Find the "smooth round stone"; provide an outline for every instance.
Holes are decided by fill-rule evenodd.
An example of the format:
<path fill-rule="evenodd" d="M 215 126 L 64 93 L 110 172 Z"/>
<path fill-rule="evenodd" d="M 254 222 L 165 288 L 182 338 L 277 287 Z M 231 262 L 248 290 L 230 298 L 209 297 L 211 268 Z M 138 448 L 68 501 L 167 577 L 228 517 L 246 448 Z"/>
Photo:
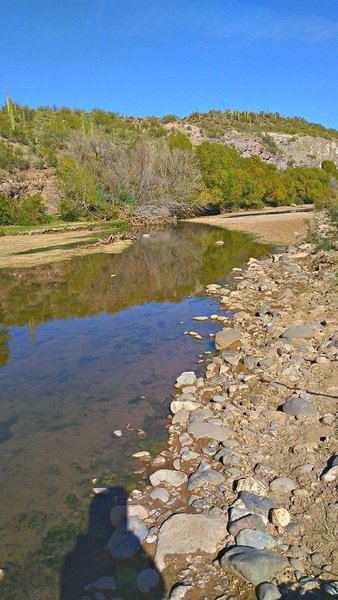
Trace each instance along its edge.
<path fill-rule="evenodd" d="M 145 569 L 138 574 L 137 579 L 137 585 L 139 589 L 142 593 L 148 593 L 151 589 L 155 588 L 158 583 L 160 579 L 158 572 L 153 569 Z"/>

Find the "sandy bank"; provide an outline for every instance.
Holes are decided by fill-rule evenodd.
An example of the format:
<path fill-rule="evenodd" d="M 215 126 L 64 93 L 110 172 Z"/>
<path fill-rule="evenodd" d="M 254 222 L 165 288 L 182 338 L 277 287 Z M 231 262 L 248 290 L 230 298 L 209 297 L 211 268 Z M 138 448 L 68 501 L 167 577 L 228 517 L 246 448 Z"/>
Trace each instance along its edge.
<path fill-rule="evenodd" d="M 196 222 L 216 226 L 233 230 L 238 230 L 250 233 L 256 236 L 259 241 L 275 244 L 293 244 L 298 237 L 306 234 L 307 226 L 307 221 L 313 218 L 314 214 L 310 207 L 306 209 L 302 208 L 292 209 L 288 208 L 289 212 L 285 212 L 285 207 L 274 209 L 274 214 L 271 214 L 271 209 L 267 209 L 260 211 L 249 211 L 241 213 L 232 213 L 194 218 L 189 220 L 189 222 Z"/>
<path fill-rule="evenodd" d="M 64 261 L 77 256 L 102 252 L 112 254 L 121 252 L 129 245 L 134 242 L 128 241 L 119 241 L 108 244 L 97 245 L 83 247 L 79 246 L 71 248 L 67 247 L 70 244 L 84 242 L 89 244 L 94 242 L 91 231 L 91 236 L 87 235 L 82 231 L 69 231 L 71 232 L 46 234 L 40 235 L 21 235 L 0 237 L 0 268 L 17 268 L 32 267 L 50 263 Z M 102 232 L 102 239 L 108 235 L 104 232 Z M 20 253 L 33 251 L 33 253 L 25 254 Z"/>

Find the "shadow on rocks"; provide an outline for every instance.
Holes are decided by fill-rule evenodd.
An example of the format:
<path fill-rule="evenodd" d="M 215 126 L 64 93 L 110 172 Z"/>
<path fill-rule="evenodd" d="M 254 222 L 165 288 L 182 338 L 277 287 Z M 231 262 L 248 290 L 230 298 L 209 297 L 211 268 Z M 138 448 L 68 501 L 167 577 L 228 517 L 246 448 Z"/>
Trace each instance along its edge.
<path fill-rule="evenodd" d="M 292 600 L 328 600 L 338 598 L 338 581 L 323 580 L 319 578 L 309 577 L 305 577 L 297 583 L 284 583 L 279 586 L 279 590 L 281 594 L 281 599 Z"/>
<path fill-rule="evenodd" d="M 133 511 L 127 509 L 128 494 L 124 488 L 112 488 L 105 496 L 94 496 L 89 508 L 89 520 L 87 532 L 82 534 L 78 535 L 74 549 L 66 556 L 61 572 L 60 591 L 60 600 L 162 600 L 165 596 L 165 590 L 163 580 L 152 559 L 143 549 L 141 544 L 148 535 L 148 529 L 140 516 Z"/>

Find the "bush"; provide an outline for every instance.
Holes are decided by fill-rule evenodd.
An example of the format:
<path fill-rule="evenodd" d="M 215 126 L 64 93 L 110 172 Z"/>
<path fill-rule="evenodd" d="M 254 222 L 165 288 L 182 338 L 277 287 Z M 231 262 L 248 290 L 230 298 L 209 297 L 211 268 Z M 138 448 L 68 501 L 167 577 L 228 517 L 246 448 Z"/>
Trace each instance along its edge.
<path fill-rule="evenodd" d="M 0 168 L 10 172 L 11 173 L 15 172 L 18 169 L 27 169 L 29 166 L 29 161 L 25 158 L 21 149 L 11 145 L 4 143 L 0 141 Z"/>
<path fill-rule="evenodd" d="M 177 149 L 185 151 L 192 151 L 193 147 L 191 142 L 190 140 L 184 133 L 180 132 L 172 132 L 168 137 L 168 143 L 170 150 Z"/>
<path fill-rule="evenodd" d="M 47 208 L 40 195 L 37 194 L 20 199 L 12 199 L 2 196 L 0 198 L 0 225 L 33 225 L 50 222 L 50 217 L 47 213 Z"/>
<path fill-rule="evenodd" d="M 324 160 L 323 162 L 322 160 L 321 168 L 327 173 L 333 177 L 337 179 L 338 179 L 338 170 L 334 162 L 330 160 Z"/>
<path fill-rule="evenodd" d="M 58 204 L 58 208 L 59 214 L 62 220 L 67 221 L 76 221 L 83 215 L 83 211 L 79 208 L 79 204 L 75 200 L 68 198 L 62 198 Z"/>
<path fill-rule="evenodd" d="M 29 196 L 17 201 L 17 204 L 15 212 L 15 224 L 22 225 L 32 225 L 46 223 L 50 222 L 50 217 L 47 213 L 47 208 L 43 201 L 42 197 L 38 194 Z"/>
<path fill-rule="evenodd" d="M 0 225 L 9 225 L 13 223 L 14 213 L 14 208 L 13 203 L 15 202 L 11 199 L 5 196 L 0 196 Z"/>

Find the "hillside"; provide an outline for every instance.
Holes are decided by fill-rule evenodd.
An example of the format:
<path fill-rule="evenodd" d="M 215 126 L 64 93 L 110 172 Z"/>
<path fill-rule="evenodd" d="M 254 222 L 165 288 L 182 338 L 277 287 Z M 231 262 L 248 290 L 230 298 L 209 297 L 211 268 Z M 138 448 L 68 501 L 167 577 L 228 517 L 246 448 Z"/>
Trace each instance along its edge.
<path fill-rule="evenodd" d="M 208 113 L 194 113 L 182 119 L 172 115 L 144 118 L 128 117 L 96 109 L 90 112 L 65 108 L 45 107 L 34 109 L 14 103 L 8 98 L 6 105 L 0 109 L 0 196 L 14 201 L 37 195 L 47 204 L 49 214 L 60 212 L 60 202 L 68 205 L 63 216 L 69 220 L 89 213 L 109 218 L 144 207 L 147 214 L 153 210 L 179 214 L 195 207 L 216 204 L 222 208 L 251 207 L 316 201 L 328 194 L 329 179 L 319 170 L 324 161 L 332 161 L 329 170 L 338 164 L 338 132 L 299 118 L 284 118 L 278 114 L 212 110 Z M 230 149 L 216 158 L 214 144 Z M 304 177 L 312 179 L 311 192 L 304 190 Z M 209 162 L 219 171 L 211 176 Z M 6 210 L 10 211 L 13 204 L 7 201 Z M 262 179 L 268 182 L 262 190 Z M 255 163 L 253 157 L 259 157 L 260 161 Z M 318 185 L 323 188 L 318 194 Z"/>

